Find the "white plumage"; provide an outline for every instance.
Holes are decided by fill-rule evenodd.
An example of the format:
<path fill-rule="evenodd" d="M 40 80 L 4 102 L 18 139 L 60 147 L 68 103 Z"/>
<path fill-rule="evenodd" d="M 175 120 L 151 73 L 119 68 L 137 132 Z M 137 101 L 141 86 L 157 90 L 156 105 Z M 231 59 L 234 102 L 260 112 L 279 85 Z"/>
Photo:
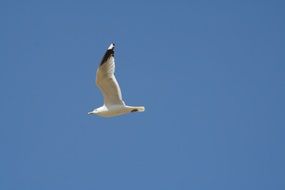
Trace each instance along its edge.
<path fill-rule="evenodd" d="M 129 106 L 125 105 L 125 103 L 122 98 L 122 95 L 120 87 L 116 79 L 114 74 L 115 72 L 115 68 L 114 51 L 115 45 L 112 43 L 107 50 L 103 57 L 99 67 L 97 70 L 96 75 L 96 84 L 99 88 L 104 98 L 104 105 L 88 113 L 89 114 L 94 114 L 105 117 L 109 117 L 116 116 L 129 113 L 132 112 L 142 112 L 146 109 L 142 106 Z"/>

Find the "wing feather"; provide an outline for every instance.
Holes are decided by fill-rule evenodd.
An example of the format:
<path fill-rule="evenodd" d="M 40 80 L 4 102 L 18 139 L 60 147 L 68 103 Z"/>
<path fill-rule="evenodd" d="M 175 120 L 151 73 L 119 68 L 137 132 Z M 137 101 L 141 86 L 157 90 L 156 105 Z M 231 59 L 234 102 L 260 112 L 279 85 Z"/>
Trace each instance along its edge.
<path fill-rule="evenodd" d="M 123 102 L 122 98 L 122 95 L 120 87 L 118 83 L 114 74 L 115 74 L 115 70 L 114 49 L 114 44 L 111 44 L 110 46 L 104 55 L 100 64 L 99 68 L 97 69 L 96 76 L 96 84 L 99 88 L 104 98 L 104 104 L 107 106 L 117 105 L 121 105 L 125 103 Z"/>

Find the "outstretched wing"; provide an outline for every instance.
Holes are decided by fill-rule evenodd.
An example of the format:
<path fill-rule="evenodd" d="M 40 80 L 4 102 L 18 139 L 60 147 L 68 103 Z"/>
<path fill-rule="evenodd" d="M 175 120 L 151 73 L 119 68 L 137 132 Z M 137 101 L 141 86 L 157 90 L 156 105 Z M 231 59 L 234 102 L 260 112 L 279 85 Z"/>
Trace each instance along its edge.
<path fill-rule="evenodd" d="M 106 106 L 119 105 L 123 105 L 124 103 L 122 99 L 122 96 L 120 87 L 116 79 L 114 74 L 115 72 L 114 49 L 114 44 L 112 43 L 107 50 L 104 56 L 103 57 L 99 67 L 97 70 L 96 75 L 96 85 L 100 88 L 101 92 L 104 97 L 104 103 Z"/>

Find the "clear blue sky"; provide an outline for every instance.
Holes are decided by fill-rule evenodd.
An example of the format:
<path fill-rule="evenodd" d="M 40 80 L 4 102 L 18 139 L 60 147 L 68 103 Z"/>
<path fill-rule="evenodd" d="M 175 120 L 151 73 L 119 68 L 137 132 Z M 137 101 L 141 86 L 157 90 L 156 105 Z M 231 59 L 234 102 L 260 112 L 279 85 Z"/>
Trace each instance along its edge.
<path fill-rule="evenodd" d="M 99 1 L 38 1 L 0 1 L 0 87 L 1 114 L 0 127 L 0 190 L 9 190 L 152 190 L 285 190 L 285 185 L 285 34 L 285 1 L 228 1 L 224 0 L 210 1 L 176 1 L 170 2 Z M 102 97 L 95 85 L 95 71 L 104 52 L 111 42 L 116 42 L 117 79 L 120 83 L 125 101 L 131 105 L 144 105 L 147 111 L 109 119 L 87 115 L 87 112 L 102 105 Z"/>

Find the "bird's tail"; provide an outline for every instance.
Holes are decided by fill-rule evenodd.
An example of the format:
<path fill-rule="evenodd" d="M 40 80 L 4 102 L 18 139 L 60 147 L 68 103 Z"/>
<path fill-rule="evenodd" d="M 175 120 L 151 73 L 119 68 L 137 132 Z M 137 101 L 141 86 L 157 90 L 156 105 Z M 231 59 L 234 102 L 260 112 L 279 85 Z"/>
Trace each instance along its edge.
<path fill-rule="evenodd" d="M 131 107 L 131 112 L 141 112 L 145 111 L 145 107 L 143 106 L 129 106 L 130 109 Z"/>
<path fill-rule="evenodd" d="M 145 107 L 143 106 L 139 106 L 137 108 L 139 113 L 140 112 L 144 112 L 145 111 Z"/>

